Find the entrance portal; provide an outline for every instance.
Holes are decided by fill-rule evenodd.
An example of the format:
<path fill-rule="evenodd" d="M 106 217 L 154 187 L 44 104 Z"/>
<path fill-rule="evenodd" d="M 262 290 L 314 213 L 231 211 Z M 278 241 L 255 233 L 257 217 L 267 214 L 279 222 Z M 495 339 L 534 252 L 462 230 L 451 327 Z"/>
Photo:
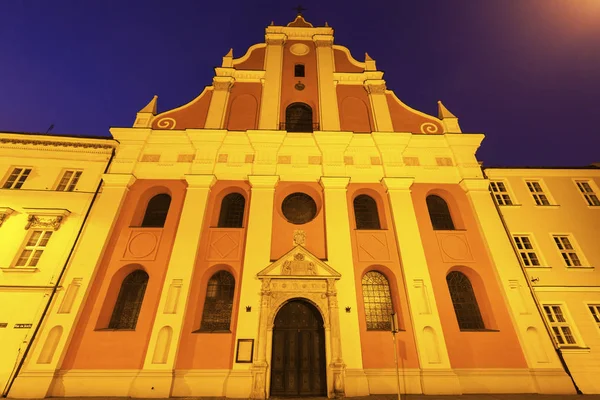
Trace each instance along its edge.
<path fill-rule="evenodd" d="M 325 340 L 323 322 L 320 312 L 310 303 L 300 300 L 292 300 L 284 305 L 277 314 L 274 322 L 271 370 L 271 396 L 327 396 L 325 349 Z"/>

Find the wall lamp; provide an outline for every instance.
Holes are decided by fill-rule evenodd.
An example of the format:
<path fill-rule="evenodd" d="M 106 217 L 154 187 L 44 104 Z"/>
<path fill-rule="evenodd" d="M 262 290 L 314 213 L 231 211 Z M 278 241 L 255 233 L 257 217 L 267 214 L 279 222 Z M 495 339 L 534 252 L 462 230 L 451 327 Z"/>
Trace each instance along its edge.
<path fill-rule="evenodd" d="M 346 312 L 349 313 L 351 312 L 351 307 L 347 306 L 348 307 L 345 307 Z"/>
<path fill-rule="evenodd" d="M 246 312 L 251 312 L 252 307 L 250 306 L 246 306 Z"/>

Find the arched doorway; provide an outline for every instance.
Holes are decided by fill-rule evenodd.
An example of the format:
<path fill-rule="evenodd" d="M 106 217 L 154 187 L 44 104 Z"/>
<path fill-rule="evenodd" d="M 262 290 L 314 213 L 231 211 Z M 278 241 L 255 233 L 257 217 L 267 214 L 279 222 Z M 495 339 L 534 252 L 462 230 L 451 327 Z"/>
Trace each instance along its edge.
<path fill-rule="evenodd" d="M 286 116 L 285 129 L 289 132 L 313 132 L 313 115 L 312 108 L 308 105 L 304 103 L 293 103 L 286 108 Z"/>
<path fill-rule="evenodd" d="M 271 368 L 271 381 L 270 390 L 271 396 L 327 396 L 324 323 L 320 312 L 309 302 L 298 299 L 294 299 L 285 304 L 276 315 L 274 323 Z"/>

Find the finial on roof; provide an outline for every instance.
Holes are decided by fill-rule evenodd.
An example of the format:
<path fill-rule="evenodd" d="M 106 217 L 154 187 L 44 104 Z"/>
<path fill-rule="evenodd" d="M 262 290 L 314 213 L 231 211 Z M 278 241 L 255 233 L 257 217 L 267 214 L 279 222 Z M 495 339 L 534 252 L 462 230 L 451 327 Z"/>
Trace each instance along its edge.
<path fill-rule="evenodd" d="M 446 108 L 441 101 L 438 101 L 438 117 L 439 119 L 450 118 L 458 118 Z"/>
<path fill-rule="evenodd" d="M 458 118 L 445 107 L 441 101 L 438 101 L 438 117 L 442 122 L 444 126 L 445 133 L 462 133 L 461 129 L 458 122 Z"/>
<path fill-rule="evenodd" d="M 271 21 L 270 26 L 274 26 L 274 21 Z"/>
<path fill-rule="evenodd" d="M 226 68 L 230 68 L 233 67 L 233 50 L 231 47 L 230 49 L 226 55 L 222 58 L 222 67 Z"/>
<path fill-rule="evenodd" d="M 368 71 L 376 71 L 376 64 L 375 60 L 368 55 L 368 53 L 365 53 L 365 70 Z"/>
<path fill-rule="evenodd" d="M 152 115 L 156 115 L 157 111 L 157 100 L 158 96 L 156 95 L 155 94 L 148 104 L 139 111 L 139 113 L 151 113 Z"/>
<path fill-rule="evenodd" d="M 325 23 L 325 27 L 329 27 L 327 20 Z"/>
<path fill-rule="evenodd" d="M 303 11 L 304 11 L 308 10 L 304 8 L 300 5 L 299 5 L 293 9 L 297 11 L 297 15 L 299 16 L 303 16 Z"/>

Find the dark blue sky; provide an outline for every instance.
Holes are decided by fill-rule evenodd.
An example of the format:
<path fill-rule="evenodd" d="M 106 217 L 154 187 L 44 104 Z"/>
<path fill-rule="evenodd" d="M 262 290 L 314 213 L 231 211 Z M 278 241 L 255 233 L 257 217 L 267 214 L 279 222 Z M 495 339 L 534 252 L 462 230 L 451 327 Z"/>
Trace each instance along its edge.
<path fill-rule="evenodd" d="M 348 46 L 355 57 L 362 61 L 366 51 L 376 60 L 389 86 L 408 105 L 434 115 L 438 99 L 460 118 L 463 131 L 487 134 L 477 157 L 487 165 L 584 165 L 600 161 L 600 129 L 597 120 L 600 103 L 600 0 L 395 0 L 375 2 L 304 0 L 305 18 L 317 26 L 327 21 L 335 30 L 335 43 Z M 264 29 L 273 19 L 279 26 L 293 20 L 295 2 L 281 0 L 241 1 L 77 0 L 1 1 L 0 12 L 0 131 L 43 132 L 54 123 L 54 134 L 107 135 L 110 126 L 131 126 L 138 110 L 156 93 L 159 97 L 159 112 L 188 102 L 211 83 L 214 68 L 231 46 L 235 57 L 242 56 L 250 45 L 264 41 Z"/>

